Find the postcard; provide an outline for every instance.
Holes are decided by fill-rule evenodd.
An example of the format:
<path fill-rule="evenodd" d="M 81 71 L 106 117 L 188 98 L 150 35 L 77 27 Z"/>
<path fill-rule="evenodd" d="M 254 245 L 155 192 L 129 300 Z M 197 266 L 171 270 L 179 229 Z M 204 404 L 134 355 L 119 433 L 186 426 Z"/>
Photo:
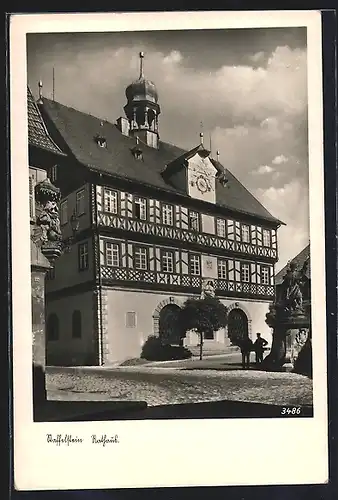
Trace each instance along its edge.
<path fill-rule="evenodd" d="M 321 13 L 305 11 L 120 13 L 12 15 L 10 26 L 10 73 L 14 415 L 14 477 L 17 490 L 38 490 L 327 483 L 328 471 L 323 128 L 322 110 Z"/>

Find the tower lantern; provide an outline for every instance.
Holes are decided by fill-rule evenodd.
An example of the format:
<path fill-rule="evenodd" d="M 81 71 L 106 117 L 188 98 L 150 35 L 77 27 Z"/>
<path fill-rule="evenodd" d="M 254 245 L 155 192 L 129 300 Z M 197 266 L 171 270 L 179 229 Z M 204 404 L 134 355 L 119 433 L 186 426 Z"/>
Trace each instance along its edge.
<path fill-rule="evenodd" d="M 139 78 L 130 84 L 126 89 L 127 104 L 125 105 L 124 110 L 130 126 L 130 135 L 138 137 L 143 142 L 149 146 L 157 148 L 159 139 L 158 126 L 158 120 L 160 112 L 160 107 L 158 103 L 158 94 L 155 84 L 151 81 L 145 78 L 144 73 L 144 52 L 139 52 L 140 68 Z"/>

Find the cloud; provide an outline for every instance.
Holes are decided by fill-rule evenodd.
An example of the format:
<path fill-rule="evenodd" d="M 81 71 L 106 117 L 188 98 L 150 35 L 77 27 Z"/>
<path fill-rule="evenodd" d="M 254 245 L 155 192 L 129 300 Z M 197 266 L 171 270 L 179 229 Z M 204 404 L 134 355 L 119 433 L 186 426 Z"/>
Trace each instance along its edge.
<path fill-rule="evenodd" d="M 265 53 L 262 51 L 260 51 L 250 56 L 250 60 L 256 63 L 261 62 L 263 61 L 265 57 Z"/>
<path fill-rule="evenodd" d="M 243 137 L 248 135 L 249 134 L 249 130 L 247 127 L 243 126 L 236 125 L 235 127 L 226 129 L 225 132 L 228 136 L 237 137 Z"/>
<path fill-rule="evenodd" d="M 278 188 L 272 187 L 265 189 L 258 188 L 255 193 L 260 202 L 274 214 L 283 214 L 279 216 L 287 226 L 281 226 L 278 230 L 278 239 L 279 261 L 276 267 L 276 273 L 291 259 L 307 245 L 309 241 L 309 194 L 307 186 L 305 186 L 297 179 L 293 179 L 286 185 Z"/>
<path fill-rule="evenodd" d="M 176 64 L 181 62 L 183 58 L 182 54 L 179 51 L 173 50 L 171 53 L 163 58 L 163 63 L 166 64 Z"/>
<path fill-rule="evenodd" d="M 273 168 L 268 165 L 261 165 L 260 167 L 252 172 L 254 174 L 258 174 L 260 175 L 273 172 Z"/>
<path fill-rule="evenodd" d="M 282 153 L 282 155 L 276 156 L 272 161 L 273 164 L 278 165 L 283 164 L 281 163 L 286 163 L 288 161 L 288 157 L 287 159 Z"/>

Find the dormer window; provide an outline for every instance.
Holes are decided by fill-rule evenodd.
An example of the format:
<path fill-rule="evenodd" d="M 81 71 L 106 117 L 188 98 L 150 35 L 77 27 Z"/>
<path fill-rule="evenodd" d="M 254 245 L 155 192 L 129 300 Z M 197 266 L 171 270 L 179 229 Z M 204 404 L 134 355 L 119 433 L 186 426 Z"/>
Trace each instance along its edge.
<path fill-rule="evenodd" d="M 106 138 L 100 135 L 96 135 L 94 139 L 98 146 L 102 148 L 106 148 L 107 147 L 107 143 Z"/>
<path fill-rule="evenodd" d="M 143 160 L 143 152 L 141 148 L 138 145 L 131 149 L 131 151 L 133 155 L 136 160 Z"/>

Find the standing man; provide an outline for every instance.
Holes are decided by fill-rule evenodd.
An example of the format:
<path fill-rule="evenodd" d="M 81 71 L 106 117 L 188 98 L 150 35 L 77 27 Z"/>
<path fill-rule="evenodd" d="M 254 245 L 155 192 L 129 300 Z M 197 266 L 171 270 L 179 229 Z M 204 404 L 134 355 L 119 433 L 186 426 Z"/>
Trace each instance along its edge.
<path fill-rule="evenodd" d="M 256 354 L 256 363 L 257 365 L 261 363 L 262 363 L 263 359 L 264 348 L 268 343 L 265 339 L 261 337 L 261 333 L 257 333 L 257 338 L 255 342 L 254 343 L 254 350 Z"/>
<path fill-rule="evenodd" d="M 242 368 L 245 369 L 249 369 L 250 365 L 250 354 L 253 349 L 253 345 L 252 341 L 249 337 L 245 337 L 241 342 L 240 346 L 242 357 Z"/>

